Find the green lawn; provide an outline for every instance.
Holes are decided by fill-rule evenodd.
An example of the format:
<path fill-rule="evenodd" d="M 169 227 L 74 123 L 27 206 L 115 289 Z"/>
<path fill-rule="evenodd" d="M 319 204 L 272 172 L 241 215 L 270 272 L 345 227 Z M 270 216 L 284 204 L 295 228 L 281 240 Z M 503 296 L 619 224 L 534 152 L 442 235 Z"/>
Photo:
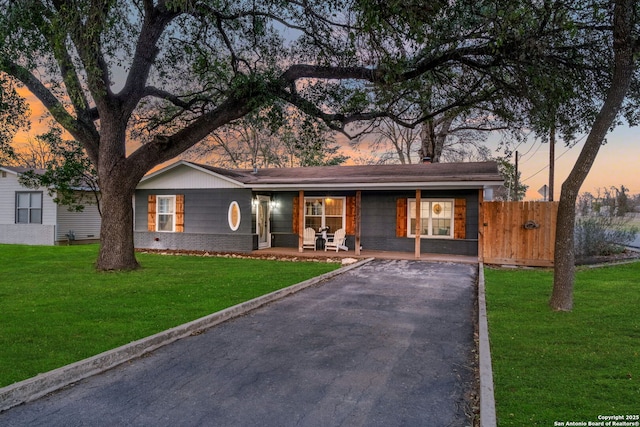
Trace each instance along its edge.
<path fill-rule="evenodd" d="M 499 426 L 553 426 L 555 422 L 597 422 L 599 415 L 628 415 L 632 421 L 640 412 L 640 261 L 632 264 L 578 271 L 574 291 L 574 309 L 571 313 L 552 312 L 547 305 L 552 286 L 552 275 L 550 271 L 485 269 L 488 314 L 495 387 L 496 408 Z"/>
<path fill-rule="evenodd" d="M 99 273 L 92 268 L 99 248 L 95 245 L 49 247 L 12 245 L 0 245 L 0 387 L 96 354 L 195 319 L 338 268 L 340 264 L 321 262 L 293 262 L 188 256 L 166 256 L 154 254 L 137 254 L 143 269 L 131 272 Z"/>

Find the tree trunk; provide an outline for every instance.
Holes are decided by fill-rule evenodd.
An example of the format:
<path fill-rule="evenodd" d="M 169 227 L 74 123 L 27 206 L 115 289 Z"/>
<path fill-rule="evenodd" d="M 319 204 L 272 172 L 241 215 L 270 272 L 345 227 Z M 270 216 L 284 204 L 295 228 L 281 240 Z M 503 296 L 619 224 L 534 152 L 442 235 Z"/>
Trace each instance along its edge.
<path fill-rule="evenodd" d="M 437 151 L 436 141 L 435 126 L 434 121 L 432 118 L 423 122 L 421 132 L 420 134 L 421 138 L 421 149 L 418 151 L 421 157 L 420 161 L 424 161 L 425 158 L 429 158 L 431 162 L 435 163 L 439 162 L 439 154 Z"/>
<path fill-rule="evenodd" d="M 615 4 L 613 26 L 614 67 L 611 86 L 607 94 L 603 105 L 595 120 L 584 146 L 570 174 L 562 186 L 556 228 L 556 244 L 554 260 L 554 282 L 552 295 L 549 304 L 552 309 L 560 311 L 570 311 L 573 307 L 573 291 L 575 267 L 574 238 L 574 229 L 577 195 L 594 162 L 600 147 L 623 103 L 631 83 L 634 71 L 634 53 L 635 41 L 633 37 L 634 21 L 634 0 L 617 0 Z"/>
<path fill-rule="evenodd" d="M 135 257 L 135 251 L 133 235 L 133 215 L 132 200 L 134 192 L 129 185 L 117 185 L 123 180 L 115 177 L 106 185 L 101 185 L 102 197 L 102 202 L 105 207 L 102 218 L 100 237 L 101 244 L 96 268 L 101 271 L 124 270 L 132 270 L 140 267 Z"/>
<path fill-rule="evenodd" d="M 100 236 L 100 248 L 96 266 L 97 270 L 103 271 L 126 270 L 133 270 L 139 267 L 135 254 L 133 227 L 134 222 L 132 201 L 136 186 L 147 171 L 155 165 L 153 158 L 136 164 L 131 157 L 126 158 L 126 122 L 119 119 L 119 114 L 103 114 L 100 147 L 97 169 L 103 209 Z"/>
<path fill-rule="evenodd" d="M 456 116 L 455 114 L 446 114 L 438 119 L 434 118 L 430 118 L 423 123 L 420 135 L 421 137 L 421 147 L 420 154 L 422 158 L 429 157 L 433 163 L 440 163 L 442 154 L 444 150 L 445 142 L 451 131 L 451 126 Z"/>
<path fill-rule="evenodd" d="M 552 295 L 549 304 L 552 309 L 560 311 L 571 311 L 573 307 L 573 290 L 575 270 L 574 232 L 575 224 L 575 203 L 577 195 L 576 186 L 578 191 L 582 183 L 575 182 L 571 183 L 567 179 L 562 187 L 557 216 L 555 245 L 554 262 L 554 283 Z"/>

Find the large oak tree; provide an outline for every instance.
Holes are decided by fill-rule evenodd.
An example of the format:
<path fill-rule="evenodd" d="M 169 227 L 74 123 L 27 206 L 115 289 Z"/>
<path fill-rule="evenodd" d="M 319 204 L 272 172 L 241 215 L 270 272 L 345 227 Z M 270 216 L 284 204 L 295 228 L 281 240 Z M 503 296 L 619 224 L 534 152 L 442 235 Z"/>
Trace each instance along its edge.
<path fill-rule="evenodd" d="M 504 111 L 526 111 L 543 88 L 569 99 L 583 75 L 579 65 L 590 44 L 575 46 L 571 16 L 563 1 L 423 1 L 331 0 L 282 1 L 168 0 L 0 0 L 0 77 L 14 85 L 18 81 L 34 94 L 58 123 L 82 145 L 97 170 L 103 205 L 101 245 L 97 266 L 98 270 L 131 269 L 138 267 L 133 246 L 133 217 L 131 201 L 138 181 L 154 167 L 181 154 L 213 132 L 263 107 L 286 112 L 289 106 L 324 121 L 331 129 L 345 132 L 356 123 L 384 116 L 413 127 L 439 114 L 490 99 L 502 101 Z M 404 108 L 408 104 L 423 107 L 427 101 L 429 108 Z"/>
<path fill-rule="evenodd" d="M 153 167 L 177 156 L 217 129 L 277 100 L 290 103 L 325 119 L 335 127 L 341 127 L 350 120 L 346 115 L 321 111 L 321 103 L 329 103 L 340 85 L 329 84 L 321 97 L 312 81 L 303 79 L 325 79 L 377 81 L 384 78 L 384 73 L 358 64 L 353 53 L 353 43 L 348 37 L 346 7 L 338 1 L 286 2 L 275 1 L 253 2 L 142 0 L 123 1 L 61 0 L 2 0 L 0 4 L 0 71 L 15 82 L 19 82 L 38 98 L 55 120 L 81 144 L 97 169 L 103 208 L 100 252 L 96 267 L 101 270 L 137 268 L 133 244 L 133 220 L 131 200 L 137 183 Z M 131 143 L 136 143 L 140 146 L 131 152 Z"/>
<path fill-rule="evenodd" d="M 640 7 L 635 0 L 615 0 L 606 14 L 605 24 L 600 27 L 605 33 L 606 46 L 610 47 L 609 54 L 604 53 L 602 59 L 611 63 L 609 78 L 605 80 L 606 89 L 600 101 L 600 108 L 594 119 L 586 121 L 590 126 L 589 133 L 573 168 L 562 186 L 557 220 L 553 291 L 549 303 L 552 309 L 560 311 L 570 311 L 573 307 L 573 289 L 575 274 L 575 260 L 574 239 L 577 196 L 582 185 L 593 165 L 603 141 L 629 98 L 637 99 L 638 67 L 640 48 Z M 632 123 L 638 114 L 637 105 L 631 102 L 627 107 L 627 116 Z M 634 93 L 629 92 L 634 85 Z"/>

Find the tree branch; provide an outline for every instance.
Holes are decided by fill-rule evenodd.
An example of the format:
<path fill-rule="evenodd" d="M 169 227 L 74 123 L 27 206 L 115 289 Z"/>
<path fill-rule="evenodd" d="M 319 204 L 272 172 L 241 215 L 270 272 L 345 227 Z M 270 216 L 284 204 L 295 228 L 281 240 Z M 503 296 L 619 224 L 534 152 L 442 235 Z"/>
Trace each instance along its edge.
<path fill-rule="evenodd" d="M 10 75 L 22 83 L 36 96 L 57 122 L 61 124 L 75 139 L 81 142 L 85 145 L 90 156 L 97 155 L 96 139 L 97 135 L 92 129 L 86 127 L 80 122 L 68 113 L 64 107 L 54 95 L 48 90 L 44 84 L 24 68 L 13 62 L 6 63 L 5 71 Z"/>
<path fill-rule="evenodd" d="M 154 8 L 150 0 L 145 3 L 145 14 L 140 33 L 137 42 L 132 64 L 127 77 L 125 84 L 118 97 L 123 103 L 124 107 L 123 115 L 127 116 L 133 112 L 139 101 L 143 97 L 150 70 L 159 52 L 157 43 L 167 26 L 180 13 L 166 10 L 161 4 Z"/>

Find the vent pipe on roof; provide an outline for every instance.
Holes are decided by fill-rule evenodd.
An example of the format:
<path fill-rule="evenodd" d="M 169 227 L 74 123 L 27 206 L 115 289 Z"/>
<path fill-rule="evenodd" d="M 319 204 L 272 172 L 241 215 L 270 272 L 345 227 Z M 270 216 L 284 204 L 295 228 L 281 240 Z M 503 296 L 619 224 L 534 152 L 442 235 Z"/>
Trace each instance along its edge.
<path fill-rule="evenodd" d="M 422 158 L 422 163 L 424 164 L 428 164 L 432 163 L 432 161 L 431 157 L 426 156 Z"/>
<path fill-rule="evenodd" d="M 253 169 L 252 173 L 254 174 L 257 174 L 258 173 L 258 169 L 256 164 L 253 165 Z"/>

